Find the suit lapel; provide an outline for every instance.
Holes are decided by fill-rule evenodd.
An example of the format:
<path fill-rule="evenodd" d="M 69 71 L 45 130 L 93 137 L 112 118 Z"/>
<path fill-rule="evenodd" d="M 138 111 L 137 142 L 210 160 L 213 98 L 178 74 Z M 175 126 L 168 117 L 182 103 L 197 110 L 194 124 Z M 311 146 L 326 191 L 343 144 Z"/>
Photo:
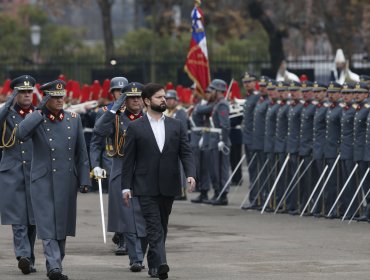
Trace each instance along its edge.
<path fill-rule="evenodd" d="M 160 152 L 158 145 L 156 140 L 152 129 L 148 118 L 147 115 L 146 115 L 141 118 L 144 127 L 147 131 L 147 135 L 148 134 L 150 135 L 149 139 L 150 138 L 153 145 L 154 145 L 158 152 Z"/>
<path fill-rule="evenodd" d="M 165 127 L 165 141 L 164 146 L 162 152 L 163 153 L 166 149 L 168 145 L 169 140 L 171 131 L 170 128 L 170 123 L 168 117 L 165 117 L 164 123 Z"/>

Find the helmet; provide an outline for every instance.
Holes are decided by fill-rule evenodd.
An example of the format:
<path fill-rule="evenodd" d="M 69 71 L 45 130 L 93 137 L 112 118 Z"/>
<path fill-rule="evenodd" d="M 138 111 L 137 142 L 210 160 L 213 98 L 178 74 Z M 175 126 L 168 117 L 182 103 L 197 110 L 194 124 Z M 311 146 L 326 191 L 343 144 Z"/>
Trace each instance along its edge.
<path fill-rule="evenodd" d="M 126 78 L 122 77 L 115 77 L 111 79 L 110 83 L 110 87 L 109 92 L 110 92 L 114 89 L 118 89 L 123 90 L 121 89 L 128 85 L 128 80 Z"/>
<path fill-rule="evenodd" d="M 226 90 L 227 85 L 225 81 L 220 79 L 215 79 L 213 80 L 212 80 L 209 86 L 212 89 L 217 90 L 215 91 L 225 92 Z"/>
<path fill-rule="evenodd" d="M 178 100 L 178 98 L 176 90 L 171 89 L 167 91 L 165 97 L 167 99 L 173 99 Z"/>

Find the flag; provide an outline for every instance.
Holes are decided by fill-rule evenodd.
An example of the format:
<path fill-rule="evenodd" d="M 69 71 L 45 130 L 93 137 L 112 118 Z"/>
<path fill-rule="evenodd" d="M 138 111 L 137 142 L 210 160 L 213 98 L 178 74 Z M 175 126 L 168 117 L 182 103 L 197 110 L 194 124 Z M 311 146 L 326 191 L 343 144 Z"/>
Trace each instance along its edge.
<path fill-rule="evenodd" d="M 197 0 L 193 9 L 191 13 L 192 23 L 192 34 L 189 51 L 187 57 L 184 69 L 190 78 L 196 85 L 197 90 L 203 95 L 207 87 L 210 82 L 210 72 L 208 58 L 208 54 L 206 40 L 206 36 L 204 26 L 204 16 L 202 11 L 199 6 L 201 1 Z"/>

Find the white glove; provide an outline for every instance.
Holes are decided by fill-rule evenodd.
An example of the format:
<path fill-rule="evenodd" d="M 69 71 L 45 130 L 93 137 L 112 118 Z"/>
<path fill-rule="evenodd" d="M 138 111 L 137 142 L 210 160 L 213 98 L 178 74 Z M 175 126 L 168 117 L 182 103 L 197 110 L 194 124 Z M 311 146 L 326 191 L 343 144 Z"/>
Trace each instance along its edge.
<path fill-rule="evenodd" d="M 97 166 L 97 167 L 94 168 L 93 171 L 95 178 L 105 178 L 106 176 L 106 170 L 101 168 Z"/>
<path fill-rule="evenodd" d="M 218 150 L 222 152 L 223 152 L 225 147 L 225 143 L 223 141 L 219 141 L 221 142 L 218 142 Z"/>

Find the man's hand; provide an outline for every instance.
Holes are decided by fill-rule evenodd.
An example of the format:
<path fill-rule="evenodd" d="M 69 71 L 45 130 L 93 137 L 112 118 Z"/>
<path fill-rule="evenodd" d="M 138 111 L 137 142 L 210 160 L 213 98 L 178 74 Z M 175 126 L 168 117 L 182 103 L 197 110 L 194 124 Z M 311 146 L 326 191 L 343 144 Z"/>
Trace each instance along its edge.
<path fill-rule="evenodd" d="M 116 112 L 120 110 L 124 103 L 126 99 L 126 94 L 124 93 L 122 93 L 120 97 L 115 101 L 111 109 L 111 111 L 112 111 Z"/>
<path fill-rule="evenodd" d="M 188 191 L 191 192 L 193 192 L 194 191 L 196 186 L 196 182 L 194 178 L 193 177 L 189 177 L 188 176 L 187 181 L 189 185 Z"/>
<path fill-rule="evenodd" d="M 38 110 L 43 110 L 46 106 L 47 103 L 51 97 L 49 94 L 43 97 L 43 98 L 37 107 Z"/>
<path fill-rule="evenodd" d="M 81 194 L 82 193 L 88 193 L 89 189 L 89 186 L 80 186 L 79 190 Z"/>
<path fill-rule="evenodd" d="M 19 92 L 18 89 L 14 89 L 12 93 L 8 98 L 5 104 L 4 103 L 4 107 L 8 109 L 13 105 L 15 97 L 17 96 Z"/>
<path fill-rule="evenodd" d="M 102 167 L 98 167 L 98 166 L 93 169 L 94 177 L 97 179 L 106 178 L 106 170 L 101 168 Z"/>
<path fill-rule="evenodd" d="M 129 200 L 131 197 L 131 191 L 127 189 L 128 190 L 123 190 L 123 200 L 126 207 L 130 207 Z"/>

